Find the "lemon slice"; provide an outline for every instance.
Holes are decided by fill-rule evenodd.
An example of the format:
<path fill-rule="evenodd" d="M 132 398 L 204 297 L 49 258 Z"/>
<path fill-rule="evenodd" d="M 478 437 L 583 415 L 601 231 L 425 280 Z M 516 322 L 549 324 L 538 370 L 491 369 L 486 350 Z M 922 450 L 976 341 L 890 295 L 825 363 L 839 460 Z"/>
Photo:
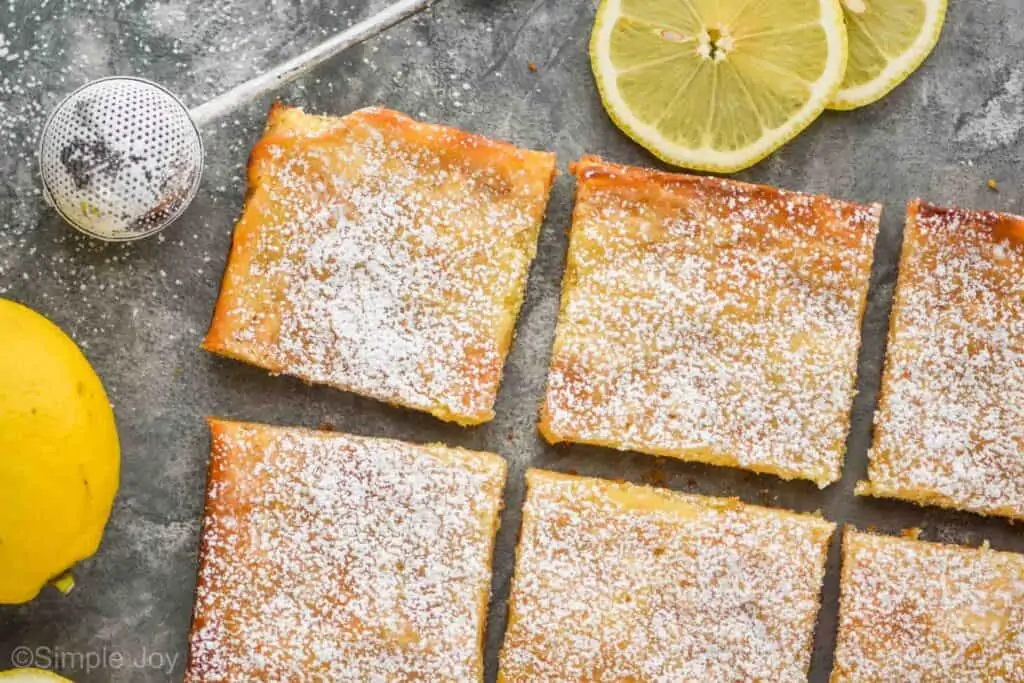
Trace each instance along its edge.
<path fill-rule="evenodd" d="M 841 0 L 847 24 L 849 43 L 849 57 L 846 75 L 841 88 L 829 108 L 845 110 L 857 108 L 877 101 L 905 80 L 929 55 L 938 41 L 946 12 L 946 0 Z"/>
<path fill-rule="evenodd" d="M 841 8 L 837 0 L 604 0 L 599 10 L 590 45 L 592 65 L 604 105 L 614 122 L 628 135 L 663 160 L 679 166 L 717 172 L 733 172 L 755 164 L 806 128 L 835 96 L 843 78 L 847 56 L 847 38 Z"/>
<path fill-rule="evenodd" d="M 0 683 L 72 683 L 67 679 L 51 672 L 43 670 L 31 668 L 24 668 L 0 672 Z"/>

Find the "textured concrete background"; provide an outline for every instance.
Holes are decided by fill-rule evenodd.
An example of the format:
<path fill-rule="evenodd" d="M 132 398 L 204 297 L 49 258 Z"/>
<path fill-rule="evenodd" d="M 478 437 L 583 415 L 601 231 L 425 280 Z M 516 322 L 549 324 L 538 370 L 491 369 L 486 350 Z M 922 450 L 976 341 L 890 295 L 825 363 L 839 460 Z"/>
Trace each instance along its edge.
<path fill-rule="evenodd" d="M 134 74 L 159 80 L 194 105 L 365 15 L 386 0 L 0 0 L 0 295 L 31 305 L 74 334 L 104 379 L 116 408 L 124 450 L 120 495 L 100 553 L 76 569 L 79 586 L 67 599 L 49 590 L 28 606 L 0 608 L 0 670 L 16 647 L 46 648 L 75 681 L 180 681 L 186 653 L 209 440 L 203 417 L 210 414 L 290 425 L 332 425 L 340 430 L 499 451 L 511 461 L 507 506 L 498 543 L 488 642 L 488 680 L 494 679 L 526 467 L 536 466 L 639 481 L 662 475 L 668 487 L 807 511 L 820 509 L 831 520 L 892 530 L 921 525 L 925 538 L 1024 550 L 1024 532 L 1003 522 L 891 502 L 853 499 L 852 488 L 864 474 L 905 201 L 913 198 L 1024 213 L 1018 160 L 1024 116 L 1024 3 L 952 1 L 942 41 L 920 72 L 881 103 L 854 113 L 827 114 L 796 141 L 739 178 L 884 205 L 845 478 L 827 490 L 755 475 L 585 447 L 555 450 L 542 444 L 534 429 L 554 328 L 573 184 L 567 175 L 557 181 L 494 422 L 469 430 L 333 390 L 317 388 L 204 354 L 197 346 L 209 320 L 244 189 L 240 176 L 250 147 L 258 136 L 268 102 L 253 104 L 205 135 L 209 165 L 198 200 L 182 219 L 160 237 L 130 246 L 108 246 L 74 235 L 40 200 L 32 149 L 43 117 L 64 93 L 97 76 Z M 585 51 L 595 8 L 592 0 L 445 0 L 429 13 L 329 63 L 279 95 L 312 111 L 339 114 L 376 102 L 431 120 L 558 153 L 561 167 L 587 151 L 632 164 L 659 165 L 612 126 L 599 104 Z M 826 682 L 831 665 L 837 586 L 838 538 L 833 546 L 811 679 Z M 106 651 L 106 668 L 93 669 L 73 655 Z M 111 666 L 113 652 L 143 668 Z M 990 176 L 999 182 L 998 193 L 985 187 Z"/>

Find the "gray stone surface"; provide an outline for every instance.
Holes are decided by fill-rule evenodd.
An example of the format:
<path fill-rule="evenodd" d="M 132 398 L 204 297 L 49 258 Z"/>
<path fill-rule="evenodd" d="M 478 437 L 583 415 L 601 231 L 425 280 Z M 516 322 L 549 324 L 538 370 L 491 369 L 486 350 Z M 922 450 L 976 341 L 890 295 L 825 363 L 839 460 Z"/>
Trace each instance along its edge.
<path fill-rule="evenodd" d="M 116 408 L 123 446 L 121 491 L 100 553 L 77 569 L 79 587 L 66 599 L 49 590 L 30 605 L 0 608 L 0 670 L 17 647 L 42 648 L 76 681 L 180 681 L 185 662 L 208 447 L 206 414 L 313 427 L 326 423 L 354 433 L 443 442 L 502 453 L 511 463 L 506 509 L 498 542 L 488 640 L 488 681 L 494 677 L 527 466 L 639 481 L 663 471 L 667 487 L 810 511 L 820 509 L 832 520 L 889 530 L 918 525 L 932 539 L 1024 550 L 1024 533 L 1001 521 L 851 496 L 853 485 L 863 477 L 906 200 L 912 197 L 1013 212 L 1024 211 L 1018 154 L 1024 117 L 1024 3 L 952 1 L 944 35 L 934 55 L 912 79 L 879 104 L 853 113 L 825 115 L 797 140 L 739 178 L 885 205 L 869 307 L 846 473 L 841 483 L 826 489 L 733 471 L 583 447 L 554 450 L 542 444 L 534 428 L 552 339 L 574 184 L 566 174 L 557 181 L 493 423 L 469 430 L 326 388 L 317 388 L 204 354 L 197 348 L 213 306 L 243 192 L 242 169 L 262 124 L 267 101 L 247 107 L 206 135 L 209 164 L 200 196 L 185 217 L 160 237 L 129 246 L 108 246 L 76 236 L 42 205 L 32 149 L 42 118 L 63 94 L 89 79 L 112 74 L 138 74 L 163 82 L 194 105 L 318 40 L 386 1 L 301 0 L 0 0 L 0 295 L 31 305 L 74 334 L 104 379 Z M 601 109 L 589 68 L 587 44 L 595 3 L 552 0 L 444 0 L 435 10 L 329 63 L 279 95 L 312 111 L 339 114 L 373 102 L 527 146 L 555 150 L 562 166 L 587 151 L 626 163 L 657 166 L 657 161 L 618 132 Z M 813 681 L 827 681 L 834 639 L 839 540 L 833 544 L 812 672 Z M 985 188 L 989 176 L 999 181 L 998 193 Z M 110 652 L 130 661 L 118 668 Z"/>

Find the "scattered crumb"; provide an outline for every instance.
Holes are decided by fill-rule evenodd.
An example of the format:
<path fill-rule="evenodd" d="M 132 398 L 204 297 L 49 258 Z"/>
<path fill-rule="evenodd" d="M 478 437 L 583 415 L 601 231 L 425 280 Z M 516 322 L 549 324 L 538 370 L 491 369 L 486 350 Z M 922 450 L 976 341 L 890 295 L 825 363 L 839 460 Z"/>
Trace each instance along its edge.
<path fill-rule="evenodd" d="M 529 62 L 527 66 L 529 70 L 533 73 L 537 73 L 538 72 L 538 68 L 536 63 L 534 62 Z"/>
<path fill-rule="evenodd" d="M 654 486 L 663 486 L 666 482 L 666 476 L 664 471 L 660 469 L 656 469 L 643 475 L 643 481 L 648 484 Z"/>
<path fill-rule="evenodd" d="M 987 181 L 987 187 L 993 191 L 998 192 L 998 186 L 997 181 L 993 178 L 989 178 Z"/>

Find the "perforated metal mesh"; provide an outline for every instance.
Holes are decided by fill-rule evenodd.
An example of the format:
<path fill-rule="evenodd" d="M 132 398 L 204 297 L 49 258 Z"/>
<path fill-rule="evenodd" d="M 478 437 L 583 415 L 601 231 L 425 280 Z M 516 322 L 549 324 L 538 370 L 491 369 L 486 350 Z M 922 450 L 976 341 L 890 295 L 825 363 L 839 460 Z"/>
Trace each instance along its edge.
<path fill-rule="evenodd" d="M 194 197 L 202 175 L 204 153 L 201 138 L 185 106 L 173 94 L 153 83 L 140 79 L 118 77 L 92 82 L 69 95 L 56 109 L 44 127 L 40 143 L 40 168 L 46 198 L 73 227 L 104 240 L 121 241 L 138 239 L 157 232 L 178 218 Z"/>

